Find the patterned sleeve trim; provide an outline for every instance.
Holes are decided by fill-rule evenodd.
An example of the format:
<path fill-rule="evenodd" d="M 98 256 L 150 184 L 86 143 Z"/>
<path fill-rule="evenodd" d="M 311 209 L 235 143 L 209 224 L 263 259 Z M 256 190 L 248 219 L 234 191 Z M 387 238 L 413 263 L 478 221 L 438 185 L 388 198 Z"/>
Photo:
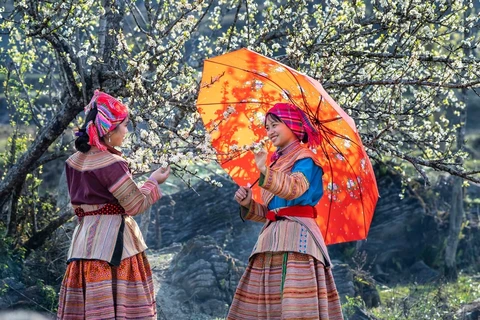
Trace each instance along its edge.
<path fill-rule="evenodd" d="M 133 216 L 143 212 L 161 198 L 161 196 L 157 182 L 152 179 L 148 179 L 139 189 L 129 173 L 125 173 L 116 183 L 109 187 L 109 190 L 119 202 L 120 204 L 125 210 L 128 215 Z"/>
<path fill-rule="evenodd" d="M 263 179 L 260 179 L 260 186 L 264 189 L 281 198 L 288 200 L 292 200 L 297 198 L 301 196 L 308 190 L 309 186 L 309 181 L 302 172 L 287 173 L 276 171 L 274 169 L 267 167 L 267 169 Z"/>
<path fill-rule="evenodd" d="M 242 218 L 246 220 L 250 220 L 258 222 L 266 222 L 266 218 L 265 218 L 267 210 L 267 207 L 252 200 L 249 208 L 248 208 L 241 206 L 241 212 Z"/>

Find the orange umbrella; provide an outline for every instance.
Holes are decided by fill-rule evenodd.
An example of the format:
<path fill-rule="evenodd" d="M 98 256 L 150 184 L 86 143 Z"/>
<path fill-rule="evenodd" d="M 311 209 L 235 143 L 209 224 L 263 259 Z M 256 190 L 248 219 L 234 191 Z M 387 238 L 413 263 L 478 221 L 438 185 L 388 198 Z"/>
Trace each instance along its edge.
<path fill-rule="evenodd" d="M 266 132 L 263 121 L 266 113 L 275 103 L 281 102 L 295 104 L 306 113 L 323 138 L 320 146 L 313 150 L 317 155 L 324 171 L 323 182 L 325 194 L 316 206 L 318 214 L 317 221 L 327 244 L 331 244 L 366 239 L 378 197 L 378 192 L 374 172 L 352 118 L 348 116 L 326 92 L 319 82 L 285 65 L 247 49 L 241 49 L 236 51 L 205 60 L 197 107 L 207 130 L 211 135 L 212 146 L 216 149 L 219 163 L 239 186 L 245 186 L 254 182 L 259 176 L 252 153 L 248 149 L 265 140 Z M 254 199 L 260 203 L 260 189 L 256 184 L 252 189 Z M 274 146 L 267 142 L 266 146 L 269 152 L 274 152 Z"/>

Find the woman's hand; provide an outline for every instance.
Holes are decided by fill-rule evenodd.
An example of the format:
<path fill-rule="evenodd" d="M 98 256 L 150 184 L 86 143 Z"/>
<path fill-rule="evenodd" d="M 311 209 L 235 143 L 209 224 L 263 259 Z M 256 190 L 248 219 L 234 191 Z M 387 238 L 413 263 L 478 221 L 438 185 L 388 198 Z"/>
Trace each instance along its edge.
<path fill-rule="evenodd" d="M 167 168 L 160 168 L 156 170 L 152 173 L 150 177 L 154 179 L 160 184 L 161 184 L 169 177 L 170 171 L 170 166 L 165 167 Z"/>
<path fill-rule="evenodd" d="M 258 151 L 259 152 L 254 153 L 255 161 L 258 169 L 259 169 L 261 173 L 265 174 L 266 172 L 266 161 L 268 153 L 266 149 L 264 148 L 263 148 Z"/>
<path fill-rule="evenodd" d="M 234 198 L 241 206 L 249 208 L 252 198 L 252 192 L 249 186 L 245 187 L 240 187 L 236 192 Z"/>

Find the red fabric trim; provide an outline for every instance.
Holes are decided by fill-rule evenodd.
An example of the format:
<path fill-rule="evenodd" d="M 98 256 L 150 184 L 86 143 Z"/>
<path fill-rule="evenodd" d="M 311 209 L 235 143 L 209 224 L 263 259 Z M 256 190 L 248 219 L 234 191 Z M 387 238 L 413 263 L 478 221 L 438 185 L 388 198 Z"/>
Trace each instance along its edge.
<path fill-rule="evenodd" d="M 277 211 L 271 210 L 267 212 L 266 217 L 268 220 L 275 221 L 277 220 L 277 217 L 292 216 L 299 217 L 316 218 L 317 216 L 317 212 L 315 207 L 313 206 L 304 206 L 296 205 L 298 206 L 293 206 L 282 208 Z"/>
<path fill-rule="evenodd" d="M 75 210 L 75 214 L 77 215 L 80 220 L 85 216 L 98 215 L 112 215 L 125 214 L 125 209 L 121 206 L 122 205 L 109 203 L 97 210 L 85 212 L 82 207 L 77 207 Z"/>

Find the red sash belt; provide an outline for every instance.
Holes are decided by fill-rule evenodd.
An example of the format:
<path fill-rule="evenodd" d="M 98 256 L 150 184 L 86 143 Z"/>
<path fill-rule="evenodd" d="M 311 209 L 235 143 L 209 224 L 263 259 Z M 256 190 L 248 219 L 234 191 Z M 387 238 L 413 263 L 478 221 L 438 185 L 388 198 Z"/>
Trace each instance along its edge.
<path fill-rule="evenodd" d="M 268 220 L 275 221 L 280 220 L 279 217 L 292 216 L 296 217 L 300 217 L 317 218 L 317 212 L 315 206 L 305 206 L 297 205 L 273 210 L 267 211 L 266 217 Z"/>
<path fill-rule="evenodd" d="M 80 220 L 85 216 L 98 215 L 117 215 L 125 214 L 125 209 L 121 206 L 122 205 L 109 203 L 97 210 L 85 212 L 82 207 L 77 207 L 75 210 L 75 214 L 77 215 Z"/>

